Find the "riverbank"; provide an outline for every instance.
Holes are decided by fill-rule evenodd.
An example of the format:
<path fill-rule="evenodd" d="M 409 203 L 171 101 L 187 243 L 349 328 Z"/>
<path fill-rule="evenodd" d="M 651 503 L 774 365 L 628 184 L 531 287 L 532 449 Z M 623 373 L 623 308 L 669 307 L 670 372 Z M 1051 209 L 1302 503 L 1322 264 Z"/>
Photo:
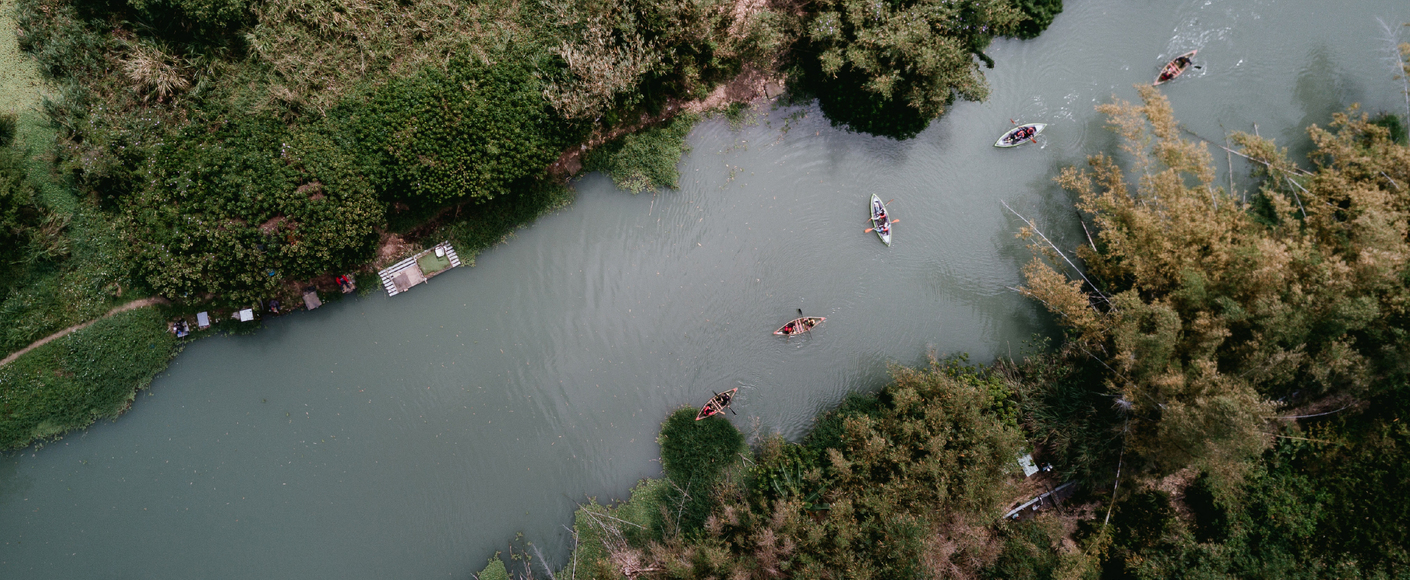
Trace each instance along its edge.
<path fill-rule="evenodd" d="M 42 194 L 23 230 L 27 267 L 8 281 L 12 294 L 0 307 L 7 355 L 44 336 L 104 313 L 132 294 L 164 296 L 177 303 L 172 312 L 245 308 L 271 300 L 294 305 L 305 286 L 330 288 L 331 275 L 371 269 L 417 250 L 422 240 L 451 240 L 469 261 L 518 227 L 569 203 L 567 179 L 584 167 L 608 172 L 621 187 L 636 192 L 676 186 L 678 161 L 694 115 L 778 95 L 807 14 L 788 3 L 719 2 L 681 7 L 667 22 L 645 17 L 647 38 L 612 35 L 634 20 L 613 11 L 605 21 L 595 5 L 574 3 L 551 7 L 499 4 L 476 7 L 480 17 L 500 25 L 500 33 L 465 28 L 430 5 L 416 4 L 389 22 L 363 23 L 383 36 L 353 44 L 306 15 L 298 1 L 248 10 L 206 12 L 193 6 L 109 7 L 112 19 L 185 23 L 185 28 L 112 29 L 103 17 L 62 0 L 18 0 L 19 41 L 52 85 L 49 126 L 28 142 L 31 187 Z M 964 57 L 1023 19 L 1021 10 L 999 1 L 994 10 L 946 16 L 969 24 L 947 27 L 966 37 Z M 429 36 L 406 38 L 409 20 L 436 22 Z M 253 60 L 233 58 L 229 46 L 248 41 Z M 653 16 L 663 7 L 647 4 L 630 6 L 625 13 Z M 446 99 L 471 85 L 481 87 L 470 100 Z M 298 50 L 310 46 L 328 48 L 318 59 Z M 950 67 L 979 73 L 974 64 L 957 60 Z M 310 73 L 334 80 L 321 88 Z M 229 36 L 247 26 L 251 35 Z"/>

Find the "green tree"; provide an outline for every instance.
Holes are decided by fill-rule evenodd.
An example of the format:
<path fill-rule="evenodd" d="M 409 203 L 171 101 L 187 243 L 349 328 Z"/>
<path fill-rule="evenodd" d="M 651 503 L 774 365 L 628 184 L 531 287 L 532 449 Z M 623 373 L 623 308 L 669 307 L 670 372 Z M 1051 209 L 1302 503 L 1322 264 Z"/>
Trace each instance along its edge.
<path fill-rule="evenodd" d="M 396 80 L 375 89 L 368 103 L 343 109 L 356 140 L 367 152 L 368 171 L 382 195 L 389 199 L 408 198 L 434 203 L 444 203 L 464 199 L 483 201 L 510 193 L 516 180 L 538 175 L 580 135 L 562 120 L 544 99 L 533 61 L 508 56 L 493 64 L 483 64 L 472 59 L 455 58 L 445 71 L 431 67 L 408 79 Z"/>
<path fill-rule="evenodd" d="M 382 209 L 356 162 L 320 126 L 290 130 L 273 118 L 245 115 L 236 120 L 219 116 L 196 120 L 177 137 L 158 148 L 147 171 L 146 185 L 131 199 L 126 212 L 140 268 L 149 284 L 164 296 L 178 298 L 213 293 L 241 304 L 267 297 L 288 279 L 302 279 L 332 271 L 340 271 L 364 262 L 370 255 L 376 240 L 373 228 L 382 221 Z"/>
<path fill-rule="evenodd" d="M 1022 39 L 1035 38 L 1048 27 L 1063 9 L 1062 0 L 1014 0 L 1017 7 L 1026 17 L 1019 25 L 1013 35 Z"/>
<path fill-rule="evenodd" d="M 800 62 L 806 86 L 818 96 L 821 109 L 835 125 L 845 125 L 852 130 L 900 139 L 914 137 L 957 98 L 975 101 L 986 99 L 989 90 L 979 67 L 981 61 L 992 68 L 994 62 L 982 53 L 994 36 L 1012 33 L 1023 17 L 1009 0 L 900 0 L 876 3 L 865 0 L 818 0 L 801 42 Z"/>

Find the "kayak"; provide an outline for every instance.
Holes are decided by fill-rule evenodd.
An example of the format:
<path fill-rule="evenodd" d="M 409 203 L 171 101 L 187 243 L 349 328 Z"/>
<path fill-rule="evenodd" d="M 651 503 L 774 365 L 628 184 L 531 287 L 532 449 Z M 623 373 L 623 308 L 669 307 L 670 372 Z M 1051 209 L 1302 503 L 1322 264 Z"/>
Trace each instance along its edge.
<path fill-rule="evenodd" d="M 1046 126 L 1044 123 L 1031 123 L 1015 127 L 1004 134 L 995 142 L 994 147 L 1005 148 L 1015 147 L 1035 137 L 1043 131 Z"/>
<path fill-rule="evenodd" d="M 715 394 L 701 409 L 695 420 L 699 421 L 723 412 L 723 410 L 731 404 L 733 397 L 739 388 L 734 388 L 727 391 Z"/>
<path fill-rule="evenodd" d="M 1176 78 L 1188 69 L 1192 63 L 1192 58 L 1196 55 L 1197 51 L 1196 49 L 1175 58 L 1163 67 L 1160 73 L 1153 83 L 1153 86 L 1157 86 Z"/>
<path fill-rule="evenodd" d="M 789 322 L 772 333 L 776 335 L 788 336 L 810 331 L 811 329 L 824 321 L 826 317 L 800 317 Z"/>
<path fill-rule="evenodd" d="M 882 242 L 889 246 L 891 245 L 891 237 L 890 218 L 883 204 L 877 195 L 872 194 L 870 204 L 870 211 L 873 228 Z"/>

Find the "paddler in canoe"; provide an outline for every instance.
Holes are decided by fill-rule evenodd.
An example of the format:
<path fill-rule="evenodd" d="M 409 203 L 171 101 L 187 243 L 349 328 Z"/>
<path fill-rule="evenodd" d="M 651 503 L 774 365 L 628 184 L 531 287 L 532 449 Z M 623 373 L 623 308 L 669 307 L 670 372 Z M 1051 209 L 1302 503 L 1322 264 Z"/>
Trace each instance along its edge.
<path fill-rule="evenodd" d="M 717 393 L 702 407 L 695 420 L 699 421 L 723 412 L 731 403 L 733 397 L 739 388 L 734 388 L 727 391 Z"/>
<path fill-rule="evenodd" d="M 817 325 L 824 321 L 825 317 L 802 317 L 789 322 L 774 332 L 775 335 L 789 336 L 791 335 L 809 331 Z"/>
<path fill-rule="evenodd" d="M 875 217 L 873 219 L 876 231 L 886 237 L 890 234 L 890 228 L 889 217 L 884 205 L 879 199 L 873 196 L 873 204 Z"/>
<path fill-rule="evenodd" d="M 1177 57 L 1165 65 L 1153 84 L 1154 87 L 1174 79 L 1184 73 L 1192 65 L 1192 57 L 1196 55 L 1197 50 L 1193 50 Z"/>
<path fill-rule="evenodd" d="M 1015 147 L 1026 142 L 1030 142 L 1037 143 L 1036 136 L 1042 132 L 1047 125 L 1043 123 L 1031 123 L 1017 126 L 1005 133 L 995 142 L 994 147 L 1007 148 Z M 1016 123 L 1011 118 L 1011 123 Z"/>

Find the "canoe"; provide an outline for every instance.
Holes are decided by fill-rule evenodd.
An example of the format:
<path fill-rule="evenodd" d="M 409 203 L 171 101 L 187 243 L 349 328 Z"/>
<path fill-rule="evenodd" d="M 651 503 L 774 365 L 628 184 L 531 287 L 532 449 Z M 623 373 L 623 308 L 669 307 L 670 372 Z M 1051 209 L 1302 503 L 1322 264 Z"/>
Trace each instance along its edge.
<path fill-rule="evenodd" d="M 891 240 L 890 217 L 883 204 L 877 195 L 873 194 L 870 201 L 870 216 L 874 230 L 883 243 L 889 246 L 891 245 Z"/>
<path fill-rule="evenodd" d="M 1198 50 L 1192 50 L 1175 58 L 1165 65 L 1153 83 L 1153 86 L 1157 86 L 1176 78 L 1188 69 L 1192 63 L 1192 59 L 1196 54 Z"/>
<path fill-rule="evenodd" d="M 734 388 L 714 395 L 701 409 L 695 420 L 699 421 L 717 414 L 722 413 L 725 408 L 729 406 L 738 388 Z"/>
<path fill-rule="evenodd" d="M 790 321 L 772 334 L 776 335 L 787 336 L 809 331 L 813 328 L 824 321 L 826 317 L 801 317 Z"/>
<path fill-rule="evenodd" d="M 995 147 L 1004 148 L 1016 147 L 1031 139 L 1042 132 L 1047 125 L 1043 123 L 1029 123 L 1031 124 L 1020 125 L 1003 134 L 994 144 Z M 1032 130 L 1031 134 L 1021 137 L 1020 133 L 1031 128 Z"/>

